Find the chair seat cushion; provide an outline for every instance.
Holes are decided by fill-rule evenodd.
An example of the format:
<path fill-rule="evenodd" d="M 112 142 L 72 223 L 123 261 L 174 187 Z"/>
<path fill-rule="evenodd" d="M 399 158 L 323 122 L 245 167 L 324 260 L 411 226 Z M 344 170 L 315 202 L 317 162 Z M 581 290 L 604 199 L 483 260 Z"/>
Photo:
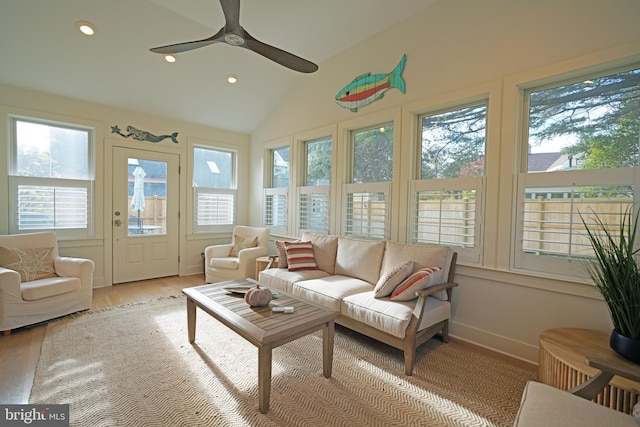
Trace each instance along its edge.
<path fill-rule="evenodd" d="M 226 257 L 224 258 L 211 258 L 210 263 L 210 267 L 229 269 L 239 269 L 239 262 L 238 258 L 234 257 Z"/>
<path fill-rule="evenodd" d="M 414 311 L 416 300 L 408 301 L 391 301 L 389 297 L 379 298 L 374 298 L 374 291 L 370 291 L 348 296 L 343 299 L 341 309 L 341 314 L 348 317 L 366 324 L 399 338 L 403 338 Z M 425 312 L 420 326 L 420 330 L 449 318 L 450 314 L 450 303 L 436 298 L 427 297 Z"/>
<path fill-rule="evenodd" d="M 533 381 L 527 383 L 523 393 L 520 408 L 513 426 L 522 427 L 534 427 L 561 426 L 565 427 L 612 426 L 620 427 L 625 426 L 638 427 L 639 425 L 630 415 L 622 413 L 545 384 Z"/>
<path fill-rule="evenodd" d="M 81 282 L 79 278 L 75 277 L 53 277 L 21 283 L 20 287 L 22 299 L 25 301 L 34 301 L 75 291 L 80 290 L 81 286 Z"/>

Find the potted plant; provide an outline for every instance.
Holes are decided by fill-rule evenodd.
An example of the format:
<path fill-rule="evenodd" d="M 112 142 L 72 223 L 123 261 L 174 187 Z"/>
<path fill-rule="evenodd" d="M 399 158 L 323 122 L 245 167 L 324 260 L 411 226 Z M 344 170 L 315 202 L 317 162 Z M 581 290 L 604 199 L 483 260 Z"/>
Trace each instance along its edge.
<path fill-rule="evenodd" d="M 633 209 L 629 206 L 622 216 L 618 225 L 612 227 L 607 225 L 600 216 L 594 213 L 594 221 L 589 223 L 580 215 L 587 232 L 587 236 L 595 254 L 595 260 L 588 264 L 588 271 L 591 278 L 597 287 L 608 307 L 614 327 L 611 335 L 610 344 L 613 350 L 636 363 L 640 363 L 640 268 L 637 258 L 640 248 L 636 248 L 635 244 L 640 215 L 634 215 Z"/>

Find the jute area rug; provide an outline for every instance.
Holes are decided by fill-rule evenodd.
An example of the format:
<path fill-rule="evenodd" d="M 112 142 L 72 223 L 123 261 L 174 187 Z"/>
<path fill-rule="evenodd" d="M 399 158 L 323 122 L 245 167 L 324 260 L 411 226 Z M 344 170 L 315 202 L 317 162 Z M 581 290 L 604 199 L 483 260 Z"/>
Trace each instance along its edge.
<path fill-rule="evenodd" d="M 329 380 L 322 376 L 322 336 L 319 332 L 277 348 L 273 352 L 272 387 L 269 413 L 261 414 L 258 409 L 257 368 L 257 348 L 198 309 L 195 345 L 188 344 L 186 320 L 186 301 L 183 297 L 83 314 L 50 323 L 47 327 L 30 399 L 31 404 L 70 404 L 70 424 L 80 426 L 447 426 L 512 426 L 526 381 L 535 378 L 535 372 L 511 365 L 458 344 L 432 339 L 419 348 L 417 365 L 413 376 L 404 376 L 402 352 L 340 327 L 336 329 L 333 374 Z"/>

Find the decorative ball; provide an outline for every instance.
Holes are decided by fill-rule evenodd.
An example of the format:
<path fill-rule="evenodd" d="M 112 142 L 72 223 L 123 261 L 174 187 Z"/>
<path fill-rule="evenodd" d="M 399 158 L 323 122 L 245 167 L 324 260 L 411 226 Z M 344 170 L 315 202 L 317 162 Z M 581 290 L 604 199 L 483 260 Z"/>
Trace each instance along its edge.
<path fill-rule="evenodd" d="M 245 295 L 245 301 L 251 306 L 267 306 L 272 299 L 272 293 L 269 289 L 256 287 L 248 290 Z"/>

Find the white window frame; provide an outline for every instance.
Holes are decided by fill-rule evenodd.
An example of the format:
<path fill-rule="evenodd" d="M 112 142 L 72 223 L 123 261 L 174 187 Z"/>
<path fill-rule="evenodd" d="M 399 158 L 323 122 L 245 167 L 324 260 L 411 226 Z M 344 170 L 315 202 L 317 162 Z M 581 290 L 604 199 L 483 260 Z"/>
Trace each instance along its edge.
<path fill-rule="evenodd" d="M 640 171 L 639 167 L 625 168 L 591 169 L 542 172 L 528 172 L 527 158 L 529 139 L 529 96 L 530 92 L 587 80 L 598 76 L 602 76 L 639 68 L 638 62 L 621 65 L 618 60 L 611 66 L 607 66 L 606 63 L 590 64 L 584 68 L 545 76 L 537 80 L 518 81 L 514 82 L 520 104 L 518 114 L 515 118 L 518 122 L 516 137 L 519 146 L 516 150 L 520 157 L 519 170 L 514 176 L 513 194 L 514 212 L 512 231 L 511 269 L 516 272 L 541 276 L 581 282 L 591 282 L 586 272 L 584 260 L 549 256 L 541 256 L 523 252 L 524 242 L 525 188 L 556 189 L 570 189 L 575 187 L 615 185 L 633 187 L 633 204 L 640 202 Z"/>
<path fill-rule="evenodd" d="M 423 107 L 419 104 L 407 108 L 411 113 L 413 128 L 411 134 L 413 139 L 412 144 L 416 159 L 413 177 L 421 177 L 422 165 L 422 126 L 420 118 L 427 115 L 433 115 L 482 105 L 486 105 L 485 142 L 485 154 L 484 175 L 476 177 L 421 179 L 409 179 L 409 189 L 407 231 L 407 241 L 416 244 L 438 244 L 455 247 L 458 257 L 458 261 L 477 265 L 482 263 L 484 247 L 485 209 L 485 188 L 487 180 L 487 174 L 490 163 L 489 150 L 490 129 L 489 118 L 497 113 L 498 105 L 491 100 L 498 96 L 494 87 L 483 88 L 484 93 L 472 96 L 456 97 L 454 93 L 446 102 L 435 102 L 429 107 Z M 455 244 L 444 240 L 440 242 L 421 242 L 418 236 L 418 213 L 417 193 L 424 191 L 440 192 L 449 191 L 463 191 L 470 190 L 475 191 L 476 199 L 474 214 L 473 241 L 472 246 Z"/>
<path fill-rule="evenodd" d="M 297 141 L 295 147 L 299 155 L 295 157 L 298 161 L 297 179 L 295 215 L 296 235 L 299 236 L 305 231 L 309 231 L 324 234 L 329 234 L 331 229 L 332 213 L 331 209 L 332 205 L 331 200 L 332 195 L 331 188 L 334 182 L 335 158 L 335 127 L 327 127 L 303 134 L 294 136 L 294 140 Z M 331 172 L 328 185 L 307 185 L 308 173 L 308 148 L 309 144 L 328 140 L 331 144 Z M 304 198 L 315 197 L 317 201 L 325 205 L 319 209 L 324 209 L 325 213 L 324 218 L 320 218 L 318 213 L 313 213 L 312 208 L 307 203 Z M 324 222 L 322 229 L 305 227 L 309 220 L 314 215 L 317 221 Z"/>
<path fill-rule="evenodd" d="M 289 199 L 290 189 L 295 179 L 293 164 L 294 154 L 290 138 L 287 139 L 275 141 L 265 144 L 264 157 L 264 182 L 266 187 L 263 190 L 263 200 L 262 219 L 263 227 L 269 228 L 271 236 L 287 236 L 289 231 L 289 225 L 291 224 L 289 204 Z M 274 152 L 284 148 L 289 148 L 289 166 L 288 187 L 273 187 Z M 274 204 L 284 209 L 275 213 L 268 208 Z"/>
<path fill-rule="evenodd" d="M 192 216 L 193 234 L 232 232 L 237 222 L 238 201 L 237 178 L 237 171 L 238 153 L 234 150 L 211 146 L 197 145 L 191 146 L 191 153 L 192 165 L 195 160 L 195 149 L 201 149 L 222 152 L 231 154 L 232 169 L 230 178 L 231 188 L 193 187 L 193 180 L 194 168 L 191 169 L 192 176 L 191 177 L 193 202 Z M 199 213 L 199 201 L 201 195 L 208 195 L 212 197 L 217 197 L 226 198 L 230 196 L 233 198 L 232 203 L 232 220 L 224 223 L 200 225 L 198 217 Z"/>
<path fill-rule="evenodd" d="M 9 163 L 9 198 L 8 203 L 10 207 L 9 230 L 11 234 L 29 233 L 39 231 L 54 231 L 59 239 L 86 239 L 93 238 L 95 234 L 94 204 L 95 200 L 95 128 L 90 126 L 32 117 L 19 116 L 10 114 Z M 28 122 L 53 127 L 65 128 L 87 132 L 87 149 L 88 163 L 87 179 L 68 179 L 44 177 L 30 177 L 17 175 L 17 122 Z M 20 186 L 37 186 L 45 188 L 69 188 L 84 189 L 86 193 L 86 226 L 75 228 L 52 227 L 36 229 L 19 229 L 19 209 L 18 194 Z"/>

